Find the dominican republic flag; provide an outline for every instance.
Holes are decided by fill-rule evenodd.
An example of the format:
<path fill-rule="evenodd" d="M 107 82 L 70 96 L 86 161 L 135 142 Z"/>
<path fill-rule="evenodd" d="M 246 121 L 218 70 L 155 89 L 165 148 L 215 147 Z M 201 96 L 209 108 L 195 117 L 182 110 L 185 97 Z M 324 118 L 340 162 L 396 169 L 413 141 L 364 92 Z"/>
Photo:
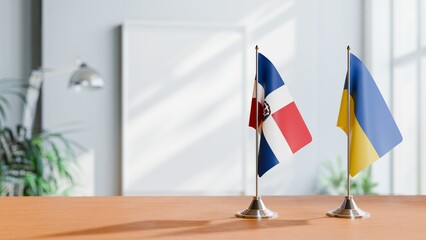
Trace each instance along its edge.
<path fill-rule="evenodd" d="M 258 83 L 257 87 L 258 93 L 258 98 L 257 102 L 258 108 L 258 113 L 259 133 L 261 134 L 258 161 L 258 174 L 260 177 L 270 169 L 283 160 L 289 158 L 300 149 L 312 141 L 312 138 L 308 129 L 283 80 L 274 66 L 266 57 L 258 52 Z M 254 88 L 249 124 L 248 125 L 256 129 L 256 93 Z"/>

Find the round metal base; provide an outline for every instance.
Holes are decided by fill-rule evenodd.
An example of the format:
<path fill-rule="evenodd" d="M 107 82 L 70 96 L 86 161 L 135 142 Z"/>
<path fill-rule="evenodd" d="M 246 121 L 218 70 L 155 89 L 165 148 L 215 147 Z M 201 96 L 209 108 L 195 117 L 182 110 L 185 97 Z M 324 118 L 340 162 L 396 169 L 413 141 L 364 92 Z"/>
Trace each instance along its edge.
<path fill-rule="evenodd" d="M 272 211 L 267 208 L 266 207 L 260 197 L 254 197 L 249 207 L 246 209 L 237 213 L 236 214 L 237 217 L 244 218 L 255 218 L 259 219 L 264 218 L 275 218 L 279 215 L 277 213 Z"/>
<path fill-rule="evenodd" d="M 353 219 L 360 218 L 367 218 L 371 215 L 369 213 L 362 210 L 358 207 L 353 199 L 352 195 L 348 196 L 345 196 L 345 198 L 340 208 L 327 212 L 327 215 L 332 217 L 347 218 Z"/>

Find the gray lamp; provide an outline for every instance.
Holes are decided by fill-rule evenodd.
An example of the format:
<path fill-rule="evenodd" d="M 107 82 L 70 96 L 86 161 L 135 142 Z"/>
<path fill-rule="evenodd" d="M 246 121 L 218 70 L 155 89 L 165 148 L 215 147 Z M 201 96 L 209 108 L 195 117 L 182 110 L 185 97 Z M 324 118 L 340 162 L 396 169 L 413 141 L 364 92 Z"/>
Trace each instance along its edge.
<path fill-rule="evenodd" d="M 60 69 L 53 69 L 41 67 L 32 71 L 29 81 L 32 87 L 27 91 L 26 100 L 27 103 L 24 108 L 23 119 L 23 126 L 26 127 L 28 135 L 31 135 L 31 131 L 34 123 L 34 119 L 37 108 L 37 104 L 39 96 L 39 90 L 46 76 L 51 75 L 56 75 L 61 73 L 68 72 L 72 70 L 71 78 L 69 80 L 69 87 L 76 90 L 85 89 L 100 89 L 104 87 L 104 80 L 95 70 L 91 68 L 86 64 L 78 61 L 77 65 L 77 69 L 69 67 L 64 68 Z"/>
<path fill-rule="evenodd" d="M 75 70 L 70 79 L 69 83 L 69 87 L 78 90 L 82 88 L 95 89 L 99 89 L 104 87 L 104 81 L 102 77 L 93 69 L 88 66 L 84 63 L 82 63 L 77 70 Z"/>

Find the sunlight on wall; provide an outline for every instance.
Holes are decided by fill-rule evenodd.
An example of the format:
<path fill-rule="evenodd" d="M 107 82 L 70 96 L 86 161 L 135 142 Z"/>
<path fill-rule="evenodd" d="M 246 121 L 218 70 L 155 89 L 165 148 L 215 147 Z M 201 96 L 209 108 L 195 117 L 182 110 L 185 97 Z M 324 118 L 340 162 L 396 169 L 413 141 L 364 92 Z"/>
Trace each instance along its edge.
<path fill-rule="evenodd" d="M 423 0 L 399 0 L 389 1 L 381 0 L 368 2 L 367 7 L 370 12 L 366 19 L 374 27 L 367 28 L 367 55 L 373 60 L 368 63 L 372 66 L 372 72 L 375 76 L 379 86 L 383 87 L 383 94 L 391 110 L 403 137 L 402 143 L 395 147 L 393 151 L 373 166 L 373 177 L 379 182 L 379 194 L 424 194 L 426 181 L 424 176 L 426 172 L 423 162 L 426 155 L 424 147 L 426 132 L 422 125 L 426 116 L 424 109 L 426 99 L 422 93 L 426 90 L 424 82 L 425 77 L 423 73 L 426 66 L 422 64 L 422 58 L 426 52 L 422 49 L 423 35 L 426 31 L 424 13 L 426 8 Z"/>
<path fill-rule="evenodd" d="M 229 51 L 229 48 L 233 46 L 241 45 L 242 37 L 241 33 L 229 32 L 225 32 L 221 33 L 217 33 L 210 37 L 204 42 L 195 48 L 195 47 L 188 53 L 189 55 L 182 59 L 177 64 L 174 68 L 172 72 L 172 78 L 178 79 L 184 77 L 188 75 L 192 72 L 200 68 L 211 60 L 211 59 L 225 51 Z M 218 25 L 217 27 L 219 31 L 223 31 L 222 28 L 226 28 L 228 26 L 222 26 Z"/>
<path fill-rule="evenodd" d="M 400 57 L 408 53 L 415 51 L 417 46 L 417 32 L 418 24 L 417 20 L 416 1 L 418 0 L 394 0 L 395 25 L 394 38 L 395 43 L 394 48 L 394 57 Z"/>
<path fill-rule="evenodd" d="M 324 108 L 336 95 L 336 107 L 340 99 L 342 80 L 337 70 L 327 74 L 327 81 L 321 84 L 323 90 L 329 90 L 327 86 L 339 84 L 339 93 L 319 100 L 318 81 L 325 81 L 323 77 L 317 75 L 317 63 L 321 66 L 328 65 L 317 55 L 321 52 L 334 63 L 340 59 L 327 52 L 337 43 L 345 48 L 348 39 L 359 36 L 356 32 L 340 37 L 335 34 L 330 46 L 316 46 L 318 40 L 328 40 L 331 28 L 319 34 L 317 23 L 323 27 L 330 22 L 318 23 L 317 12 L 323 11 L 313 0 L 302 3 L 290 0 L 279 0 L 258 4 L 237 19 L 226 23 L 218 21 L 214 24 L 200 22 L 151 22 L 125 26 L 123 42 L 127 46 L 123 48 L 124 99 L 123 182 L 123 194 L 128 195 L 242 194 L 251 196 L 254 192 L 255 164 L 255 131 L 247 126 L 255 69 L 255 56 L 254 45 L 259 44 L 261 53 L 271 60 L 280 72 L 299 108 L 309 125 L 315 140 L 319 125 L 326 124 L 338 132 L 334 122 L 330 123 L 318 118 L 318 112 L 325 109 L 325 116 L 334 111 Z M 318 169 L 323 159 L 319 159 L 318 148 L 313 144 L 303 149 L 290 159 L 282 162 L 262 177 L 261 194 L 313 194 L 318 180 Z M 335 157 L 336 139 L 329 141 L 333 149 L 322 149 L 322 155 Z M 341 64 L 332 64 L 334 68 L 345 65 L 343 60 Z M 346 28 L 345 24 L 334 24 L 338 27 Z M 305 9 L 306 4 L 310 4 L 313 9 Z"/>
<path fill-rule="evenodd" d="M 295 30 L 296 24 L 296 19 L 289 19 L 289 20 L 276 27 L 266 34 L 258 39 L 259 44 L 263 47 L 263 51 L 270 58 L 275 60 L 274 63 L 281 71 L 281 75 L 283 75 L 286 68 L 285 67 L 290 61 L 294 59 L 294 54 L 297 49 L 296 44 L 296 34 Z M 280 46 L 277 50 L 270 46 L 272 46 Z"/>
<path fill-rule="evenodd" d="M 418 133 L 417 127 L 418 115 L 417 109 L 418 107 L 418 97 L 416 93 L 417 85 L 416 83 L 417 79 L 416 64 L 412 63 L 399 67 L 395 69 L 394 88 L 398 90 L 394 92 L 394 97 L 396 100 L 394 103 L 394 116 L 403 137 L 403 143 L 394 150 L 394 158 L 395 166 L 394 170 L 395 178 L 395 183 L 394 190 L 396 194 L 417 194 L 417 171 L 412 170 L 417 168 L 417 165 L 418 153 L 417 155 Z"/>

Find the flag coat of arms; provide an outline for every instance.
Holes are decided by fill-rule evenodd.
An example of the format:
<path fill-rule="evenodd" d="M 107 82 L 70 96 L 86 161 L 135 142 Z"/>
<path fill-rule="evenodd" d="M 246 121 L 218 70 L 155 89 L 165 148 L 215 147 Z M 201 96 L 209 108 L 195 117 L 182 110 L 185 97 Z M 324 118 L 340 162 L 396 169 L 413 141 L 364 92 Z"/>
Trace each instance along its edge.
<path fill-rule="evenodd" d="M 293 154 L 312 141 L 311 135 L 299 111 L 284 82 L 273 64 L 262 54 L 258 52 L 258 76 L 257 95 L 258 117 L 258 128 L 260 136 L 260 141 L 258 161 L 258 175 L 261 176 L 281 161 L 290 158 Z M 249 126 L 256 128 L 256 93 L 254 89 L 251 107 Z"/>
<path fill-rule="evenodd" d="M 350 145 L 349 149 L 350 153 L 350 167 L 349 171 L 351 176 L 355 176 L 359 172 L 383 156 L 402 141 L 402 136 L 373 78 L 363 63 L 354 55 L 350 53 L 350 117 L 351 121 L 350 126 Z M 348 133 L 347 129 L 348 121 L 348 79 L 346 78 L 337 124 L 347 135 Z"/>

